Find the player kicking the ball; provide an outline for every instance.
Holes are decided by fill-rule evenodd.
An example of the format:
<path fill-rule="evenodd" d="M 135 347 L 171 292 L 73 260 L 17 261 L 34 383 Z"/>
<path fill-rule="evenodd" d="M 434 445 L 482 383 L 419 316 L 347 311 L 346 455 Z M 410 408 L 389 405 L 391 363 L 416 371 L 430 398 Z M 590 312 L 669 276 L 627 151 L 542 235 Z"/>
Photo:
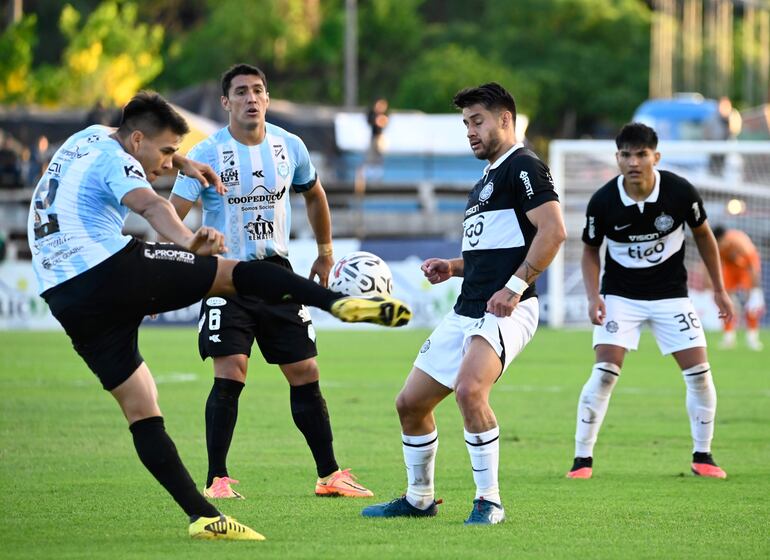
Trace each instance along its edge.
<path fill-rule="evenodd" d="M 144 316 L 186 307 L 207 296 L 253 295 L 272 302 L 292 301 L 325 309 L 343 321 L 366 321 L 396 327 L 409 321 L 410 310 L 396 300 L 384 297 L 367 299 L 344 297 L 274 264 L 256 261 L 242 262 L 213 256 L 226 251 L 223 234 L 206 226 L 193 233 L 181 222 L 169 202 L 155 193 L 149 183 L 171 168 L 183 136 L 190 130 L 184 120 L 159 94 L 140 92 L 126 105 L 118 131 L 95 125 L 71 136 L 56 153 L 34 192 L 28 218 L 28 239 L 41 294 L 73 343 L 74 348 L 117 401 L 128 422 L 139 459 L 190 518 L 189 535 L 197 539 L 263 540 L 264 536 L 222 514 L 200 494 L 165 429 L 153 378 L 138 349 L 138 328 Z M 145 218 L 159 235 L 171 240 L 173 244 L 142 243 L 120 233 L 129 209 Z M 176 164 L 205 183 L 203 173 L 223 190 L 210 167 L 178 158 Z"/>
<path fill-rule="evenodd" d="M 684 262 L 685 244 L 685 223 L 691 228 L 695 242 L 714 286 L 714 298 L 721 318 L 729 322 L 733 315 L 732 304 L 723 284 L 717 243 L 707 221 L 701 198 L 689 182 L 673 173 L 654 169 L 660 159 L 655 131 L 639 122 L 623 126 L 616 140 L 616 157 L 621 173 L 597 191 L 589 201 L 583 237 L 582 271 L 589 303 L 589 317 L 594 326 L 595 364 L 579 398 L 574 463 L 567 476 L 571 478 L 591 478 L 594 446 L 614 387 L 618 380 L 626 353 L 637 349 L 642 323 L 649 321 L 661 352 L 672 355 L 681 369 L 686 388 L 686 406 L 690 420 L 693 443 L 692 470 L 695 475 L 726 479 L 726 473 L 716 465 L 711 454 L 716 406 L 716 394 L 706 350 L 706 340 L 700 321 L 688 296 Z M 607 241 L 604 273 L 600 290 L 600 247 L 605 237 Z"/>

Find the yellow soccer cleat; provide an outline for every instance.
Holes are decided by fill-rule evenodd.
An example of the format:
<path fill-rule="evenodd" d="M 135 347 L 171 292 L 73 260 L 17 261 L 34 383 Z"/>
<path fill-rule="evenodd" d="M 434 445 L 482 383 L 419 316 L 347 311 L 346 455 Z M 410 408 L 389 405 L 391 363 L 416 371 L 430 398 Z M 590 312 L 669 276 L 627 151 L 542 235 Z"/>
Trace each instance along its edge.
<path fill-rule="evenodd" d="M 350 472 L 350 468 L 343 470 L 339 470 L 324 479 L 318 479 L 314 493 L 318 496 L 331 497 L 341 496 L 342 497 L 372 497 L 373 493 L 362 485 L 356 482 L 356 477 Z"/>
<path fill-rule="evenodd" d="M 216 539 L 231 540 L 241 540 L 264 541 L 265 537 L 247 526 L 240 523 L 233 518 L 225 515 L 221 515 L 218 517 L 201 517 L 189 525 L 189 534 L 192 539 L 212 540 Z"/>
<path fill-rule="evenodd" d="M 371 296 L 367 297 L 345 296 L 335 301 L 331 307 L 330 313 L 344 322 L 365 322 L 377 324 L 389 327 L 399 327 L 407 324 L 411 318 L 412 314 L 410 308 L 403 302 L 389 296 Z"/>

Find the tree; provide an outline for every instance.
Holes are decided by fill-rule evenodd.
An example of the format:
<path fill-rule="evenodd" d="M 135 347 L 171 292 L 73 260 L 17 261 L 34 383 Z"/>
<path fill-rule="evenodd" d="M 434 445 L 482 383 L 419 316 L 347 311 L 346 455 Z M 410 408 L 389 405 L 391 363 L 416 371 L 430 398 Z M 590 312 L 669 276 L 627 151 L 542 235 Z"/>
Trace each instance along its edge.
<path fill-rule="evenodd" d="M 649 36 L 650 10 L 637 0 L 520 0 L 514 4 L 504 0 L 489 0 L 482 19 L 484 26 L 496 26 L 495 32 L 480 35 L 481 49 L 504 53 L 506 62 L 540 87 L 539 110 L 532 126 L 549 135 L 575 136 L 585 132 L 591 133 L 603 120 L 618 124 L 629 119 L 635 107 L 646 98 L 649 63 Z"/>
<path fill-rule="evenodd" d="M 55 67 L 44 65 L 36 71 L 39 100 L 49 102 L 75 106 L 89 106 L 101 100 L 109 104 L 121 105 L 128 101 L 134 94 L 162 71 L 163 63 L 160 53 L 164 34 L 162 27 L 138 22 L 136 3 L 107 0 L 98 5 L 81 26 L 81 14 L 70 5 L 65 5 L 60 15 L 59 26 L 68 42 L 59 65 Z"/>
<path fill-rule="evenodd" d="M 36 18 L 33 14 L 24 17 L 18 22 L 9 26 L 0 36 L 0 102 L 6 103 L 23 102 L 31 100 L 34 94 L 30 78 L 30 70 L 33 57 L 32 53 L 36 39 Z"/>
<path fill-rule="evenodd" d="M 454 95 L 462 88 L 475 86 L 494 81 L 499 83 L 514 94 L 517 104 L 517 110 L 529 114 L 536 110 L 538 93 L 534 84 L 525 80 L 522 74 L 499 62 L 481 54 L 476 49 L 455 44 L 449 44 L 428 50 L 414 61 L 401 78 L 394 104 L 418 109 L 428 112 L 446 113 L 455 110 L 452 101 Z"/>

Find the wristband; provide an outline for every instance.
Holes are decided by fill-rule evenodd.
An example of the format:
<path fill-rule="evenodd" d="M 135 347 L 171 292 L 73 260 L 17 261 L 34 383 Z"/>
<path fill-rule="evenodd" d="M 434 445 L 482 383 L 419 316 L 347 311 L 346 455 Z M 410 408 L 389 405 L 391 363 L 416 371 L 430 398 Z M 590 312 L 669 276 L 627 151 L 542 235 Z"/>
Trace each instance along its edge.
<path fill-rule="evenodd" d="M 529 286 L 527 282 L 515 275 L 513 275 L 505 285 L 505 287 L 517 294 L 521 296 Z"/>
<path fill-rule="evenodd" d="M 331 256 L 333 253 L 333 243 L 317 243 L 318 253 L 319 256 Z"/>

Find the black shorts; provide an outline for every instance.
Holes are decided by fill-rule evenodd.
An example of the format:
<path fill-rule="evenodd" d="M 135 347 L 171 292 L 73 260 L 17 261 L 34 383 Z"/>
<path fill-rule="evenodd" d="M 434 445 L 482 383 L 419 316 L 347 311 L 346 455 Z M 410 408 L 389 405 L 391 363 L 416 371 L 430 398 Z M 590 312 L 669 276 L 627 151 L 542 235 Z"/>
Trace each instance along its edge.
<path fill-rule="evenodd" d="M 55 318 L 60 322 L 71 339 L 74 348 L 100 380 L 105 390 L 112 390 L 125 381 L 143 361 L 138 349 L 138 327 L 145 316 L 186 307 L 203 298 L 212 286 L 217 268 L 217 258 L 198 256 L 177 245 L 145 243 L 132 240 L 125 248 L 89 270 L 48 290 L 42 294 Z"/>
<path fill-rule="evenodd" d="M 315 333 L 307 307 L 293 303 L 269 304 L 254 296 L 236 296 L 232 297 L 211 297 L 202 302 L 199 326 L 199 351 L 202 359 L 242 354 L 249 356 L 255 339 L 267 363 L 283 365 L 300 361 L 317 356 Z M 264 259 L 292 270 L 289 262 L 284 258 L 273 257 Z"/>

